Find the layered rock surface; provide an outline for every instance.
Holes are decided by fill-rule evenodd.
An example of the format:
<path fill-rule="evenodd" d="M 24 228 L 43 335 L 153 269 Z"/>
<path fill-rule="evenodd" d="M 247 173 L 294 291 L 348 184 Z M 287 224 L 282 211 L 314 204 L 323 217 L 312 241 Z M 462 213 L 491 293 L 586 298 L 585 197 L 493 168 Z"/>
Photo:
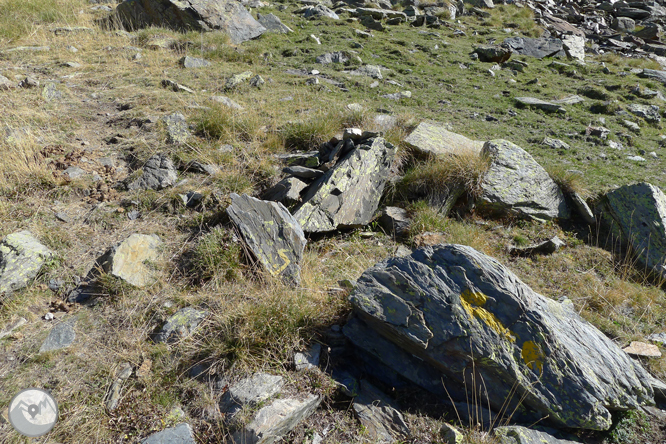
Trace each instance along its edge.
<path fill-rule="evenodd" d="M 305 232 L 329 232 L 341 228 L 359 227 L 368 224 L 374 215 L 385 187 L 395 154 L 395 148 L 381 137 L 366 140 L 352 150 L 331 169 L 313 183 L 302 197 L 303 204 L 298 207 L 294 215 Z"/>
<path fill-rule="evenodd" d="M 649 374 L 609 339 L 579 316 L 568 301 L 561 303 L 546 298 L 536 293 L 497 261 L 467 246 L 441 245 L 421 248 L 408 257 L 388 259 L 365 271 L 350 298 L 356 313 L 369 326 L 364 337 L 358 337 L 359 329 L 345 329 L 345 334 L 355 343 L 400 374 L 421 385 L 445 377 L 444 382 L 455 397 L 462 387 L 474 391 L 464 381 L 483 380 L 481 403 L 499 412 L 506 399 L 510 412 L 516 407 L 516 417 L 543 418 L 561 426 L 606 431 L 612 424 L 611 411 L 628 409 L 655 402 Z M 401 356 L 406 359 L 389 359 Z"/>
<path fill-rule="evenodd" d="M 549 220 L 554 218 L 567 219 L 570 215 L 563 193 L 542 167 L 528 153 L 518 146 L 505 140 L 494 140 L 486 143 L 481 154 L 490 157 L 491 164 L 482 184 L 482 192 L 477 202 L 480 210 L 502 214 L 511 213 L 524 217 Z"/>

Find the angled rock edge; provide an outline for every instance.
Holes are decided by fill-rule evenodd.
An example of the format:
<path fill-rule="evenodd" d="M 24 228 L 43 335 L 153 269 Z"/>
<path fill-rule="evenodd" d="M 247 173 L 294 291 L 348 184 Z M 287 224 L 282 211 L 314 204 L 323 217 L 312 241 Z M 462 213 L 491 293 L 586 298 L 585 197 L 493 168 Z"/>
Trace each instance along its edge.
<path fill-rule="evenodd" d="M 451 392 L 479 389 L 470 385 L 472 369 L 476 371 L 476 381 L 483 380 L 484 397 L 479 404 L 500 412 L 505 399 L 509 404 L 507 412 L 513 412 L 520 398 L 524 398 L 514 417 L 545 418 L 560 426 L 606 431 L 612 425 L 611 410 L 624 410 L 655 403 L 649 374 L 609 339 L 575 312 L 570 301 L 560 303 L 537 294 L 498 261 L 467 246 L 455 245 L 440 245 L 418 249 L 408 257 L 388 259 L 365 271 L 350 298 L 356 313 L 373 329 L 380 344 L 388 338 L 401 349 L 421 359 L 422 375 L 438 373 Z M 416 375 L 420 369 L 403 369 L 402 373 L 414 382 L 420 381 Z M 378 359 L 391 367 L 389 360 L 374 353 Z M 374 352 L 365 340 L 366 352 Z M 344 331 L 353 342 L 358 343 L 349 333 Z M 512 396 L 512 389 L 520 395 Z"/>
<path fill-rule="evenodd" d="M 240 196 L 235 194 L 231 194 L 232 204 L 226 209 L 229 216 L 239 229 L 246 243 L 259 261 L 271 275 L 282 277 L 296 285 L 300 282 L 300 264 L 305 246 L 307 242 L 302 229 L 298 222 L 281 203 L 264 201 L 245 195 Z"/>
<path fill-rule="evenodd" d="M 657 187 L 648 183 L 639 183 L 631 185 L 625 185 L 606 194 L 595 208 L 595 212 L 604 227 L 610 231 L 614 240 L 628 246 L 636 258 L 638 268 L 647 271 L 651 271 L 660 277 L 666 277 L 666 267 L 664 263 L 666 256 L 666 195 Z"/>
<path fill-rule="evenodd" d="M 312 184 L 303 197 L 303 204 L 298 207 L 294 215 L 305 232 L 329 232 L 341 228 L 351 228 L 363 226 L 369 223 L 374 215 L 385 187 L 395 155 L 396 149 L 382 138 L 378 137 L 364 142 L 349 153 L 333 168 Z"/>
<path fill-rule="evenodd" d="M 570 212 L 566 204 L 565 198 L 561 190 L 544 169 L 533 159 L 531 155 L 518 146 L 505 140 L 493 140 L 485 143 L 481 154 L 491 159 L 491 165 L 483 180 L 482 187 L 482 193 L 477 202 L 478 207 L 483 211 L 502 214 L 513 213 L 519 216 L 541 220 L 549 220 L 554 218 L 565 219 L 570 218 Z"/>
<path fill-rule="evenodd" d="M 266 28 L 256 21 L 240 2 L 229 0 L 186 0 L 182 1 L 170 0 L 126 0 L 116 7 L 116 12 L 123 25 L 131 29 L 141 28 L 149 26 L 163 26 L 178 30 L 190 30 L 207 31 L 222 30 L 229 35 L 232 43 L 237 44 L 257 37 L 265 32 Z"/>

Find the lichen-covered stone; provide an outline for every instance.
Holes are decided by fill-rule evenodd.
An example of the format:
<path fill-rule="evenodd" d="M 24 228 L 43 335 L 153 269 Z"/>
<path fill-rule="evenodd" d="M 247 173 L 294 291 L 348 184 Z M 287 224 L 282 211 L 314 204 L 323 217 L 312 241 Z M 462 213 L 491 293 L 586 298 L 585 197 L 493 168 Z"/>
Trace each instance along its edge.
<path fill-rule="evenodd" d="M 207 316 L 208 312 L 204 310 L 200 310 L 190 307 L 185 307 L 170 317 L 162 328 L 155 336 L 155 342 L 161 342 L 174 343 L 190 335 L 203 319 Z"/>
<path fill-rule="evenodd" d="M 290 398 L 276 400 L 269 405 L 260 409 L 256 414 L 253 419 L 246 427 L 232 435 L 233 442 L 247 444 L 271 444 L 279 440 L 285 435 L 295 428 L 298 424 L 316 410 L 321 401 L 320 397 L 316 395 L 308 395 L 304 399 Z"/>
<path fill-rule="evenodd" d="M 477 202 L 479 209 L 487 212 L 503 214 L 510 213 L 525 217 L 548 220 L 556 218 L 567 219 L 570 215 L 563 193 L 542 167 L 528 153 L 518 146 L 505 140 L 494 140 L 486 143 L 483 148 L 482 155 L 491 157 L 491 164 L 482 184 L 482 192 Z"/>
<path fill-rule="evenodd" d="M 178 30 L 186 30 L 209 31 L 221 30 L 228 34 L 232 43 L 237 44 L 258 37 L 267 30 L 249 14 L 239 1 L 227 0 L 126 0 L 116 7 L 116 14 L 124 25 L 132 29 L 150 26 L 163 26 Z"/>
<path fill-rule="evenodd" d="M 350 152 L 322 177 L 313 183 L 302 198 L 303 204 L 298 207 L 294 215 L 305 232 L 329 232 L 341 228 L 359 227 L 368 224 L 374 215 L 385 187 L 395 155 L 395 148 L 382 138 L 374 138 L 364 142 Z"/>
<path fill-rule="evenodd" d="M 653 272 L 658 276 L 666 277 L 666 195 L 657 187 L 648 183 L 640 183 L 631 185 L 625 185 L 606 194 L 595 208 L 596 215 L 601 221 L 603 227 L 611 232 L 613 240 L 629 247 L 636 260 L 639 269 Z"/>
<path fill-rule="evenodd" d="M 558 439 L 551 435 L 541 431 L 530 429 L 520 426 L 504 426 L 495 428 L 493 431 L 494 436 L 500 444 L 577 444 L 574 441 Z"/>
<path fill-rule="evenodd" d="M 548 416 L 549 420 L 561 426 L 605 431 L 612 425 L 611 410 L 624 410 L 654 403 L 654 394 L 647 372 L 608 338 L 578 315 L 570 301 L 560 303 L 537 294 L 499 262 L 467 246 L 453 245 L 419 248 L 409 257 L 388 259 L 365 271 L 350 297 L 355 312 L 367 327 L 365 337 L 357 337 L 363 328 L 350 331 L 345 326 L 345 335 L 368 354 L 410 380 L 441 392 L 441 380 L 445 382 L 454 400 L 466 401 L 465 391 L 478 390 L 482 392 L 479 404 L 500 412 L 506 402 L 515 419 L 535 420 Z M 477 381 L 484 380 L 483 389 L 471 386 L 472 372 Z M 389 351 L 391 347 L 400 350 L 397 354 Z"/>
<path fill-rule="evenodd" d="M 239 229 L 250 250 L 266 270 L 273 276 L 279 276 L 294 284 L 298 284 L 300 280 L 300 264 L 305 246 L 307 242 L 302 229 L 298 222 L 281 203 L 264 201 L 245 195 L 231 194 L 232 204 L 226 209 L 229 216 Z"/>
<path fill-rule="evenodd" d="M 420 123 L 404 141 L 407 146 L 421 154 L 432 155 L 455 154 L 460 154 L 468 152 L 480 153 L 483 146 L 483 142 L 469 139 L 466 137 L 446 130 L 443 126 L 426 122 Z"/>
<path fill-rule="evenodd" d="M 185 117 L 180 113 L 174 113 L 163 118 L 166 127 L 168 140 L 168 143 L 181 144 L 186 142 L 190 135 L 187 123 Z"/>
<path fill-rule="evenodd" d="M 151 264 L 157 261 L 159 257 L 159 252 L 162 242 L 157 235 L 147 235 L 134 233 L 122 242 L 108 250 L 104 255 L 99 258 L 97 262 L 104 272 L 121 279 L 132 285 L 139 287 L 143 287 L 151 284 L 155 282 L 155 272 Z"/>
<path fill-rule="evenodd" d="M 7 294 L 25 287 L 31 279 L 35 278 L 45 263 L 54 256 L 54 252 L 42 244 L 28 231 L 21 231 L 7 235 L 0 244 L 0 294 Z"/>

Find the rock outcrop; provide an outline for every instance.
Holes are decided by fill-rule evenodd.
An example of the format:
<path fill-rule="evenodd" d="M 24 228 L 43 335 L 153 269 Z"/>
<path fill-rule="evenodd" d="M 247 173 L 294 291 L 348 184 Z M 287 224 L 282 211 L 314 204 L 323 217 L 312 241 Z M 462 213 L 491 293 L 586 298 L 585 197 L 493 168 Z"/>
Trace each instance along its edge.
<path fill-rule="evenodd" d="M 341 228 L 359 227 L 368 224 L 374 215 L 385 187 L 395 154 L 395 148 L 381 137 L 364 140 L 338 162 L 334 167 L 326 172 L 324 176 L 314 182 L 303 195 L 302 203 L 293 214 L 305 232 L 329 232 Z"/>
<path fill-rule="evenodd" d="M 477 205 L 481 211 L 502 214 L 511 213 L 523 217 L 548 220 L 556 218 L 567 219 L 570 215 L 563 193 L 542 167 L 528 153 L 518 146 L 505 140 L 495 140 L 485 143 L 482 154 L 491 158 L 491 164 L 482 184 L 482 193 L 477 201 Z"/>
<path fill-rule="evenodd" d="M 237 44 L 258 37 L 267 29 L 254 19 L 241 3 L 233 0 L 186 0 L 182 1 L 170 0 L 125 0 L 116 8 L 116 13 L 123 25 L 131 29 L 141 28 L 151 26 L 164 26 L 178 30 L 185 30 L 208 31 L 221 30 L 228 34 L 232 43 Z"/>
<path fill-rule="evenodd" d="M 549 421 L 560 426 L 606 431 L 612 424 L 611 411 L 630 409 L 655 402 L 649 374 L 609 339 L 577 314 L 570 301 L 557 302 L 536 293 L 497 261 L 467 246 L 441 245 L 418 249 L 408 257 L 388 259 L 365 271 L 350 298 L 356 314 L 365 328 L 345 327 L 346 336 L 368 354 L 401 375 L 425 388 L 441 392 L 442 379 L 453 397 L 465 401 L 465 390 L 481 392 L 480 404 L 498 412 L 507 407 L 509 412 L 515 411 L 514 418 L 541 419 L 547 416 Z M 472 387 L 473 378 L 479 385 Z"/>

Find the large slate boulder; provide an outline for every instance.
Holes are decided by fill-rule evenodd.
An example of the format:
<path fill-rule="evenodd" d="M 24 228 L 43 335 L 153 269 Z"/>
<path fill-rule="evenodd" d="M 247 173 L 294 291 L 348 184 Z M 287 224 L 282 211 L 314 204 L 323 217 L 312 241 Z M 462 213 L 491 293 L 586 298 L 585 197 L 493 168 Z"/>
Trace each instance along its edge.
<path fill-rule="evenodd" d="M 246 243 L 256 258 L 269 273 L 274 276 L 279 276 L 294 284 L 298 284 L 300 280 L 300 264 L 307 241 L 299 223 L 281 203 L 264 201 L 245 195 L 240 196 L 235 193 L 231 195 L 232 203 L 227 209 L 228 215 L 239 229 Z"/>
<path fill-rule="evenodd" d="M 443 381 L 454 399 L 474 390 L 481 406 L 488 406 L 495 411 L 515 412 L 514 419 L 544 419 L 560 426 L 606 431 L 612 424 L 611 411 L 636 408 L 654 403 L 654 394 L 648 373 L 608 338 L 578 315 L 570 300 L 560 303 L 537 294 L 498 261 L 467 246 L 454 245 L 419 248 L 408 257 L 388 259 L 364 271 L 350 297 L 355 312 L 375 335 L 367 334 L 360 342 L 351 330 L 344 333 L 356 344 L 362 344 L 365 352 L 414 382 L 439 381 L 440 391 Z M 400 351 L 398 355 L 386 353 L 387 342 Z M 390 356 L 407 356 L 406 360 L 391 360 Z"/>
<path fill-rule="evenodd" d="M 374 215 L 387 182 L 396 151 L 394 146 L 387 142 L 383 138 L 377 137 L 365 141 L 350 152 L 322 177 L 313 183 L 302 198 L 303 204 L 298 207 L 294 215 L 305 232 L 329 232 L 341 228 L 359 227 L 368 224 Z"/>
<path fill-rule="evenodd" d="M 54 256 L 54 252 L 42 244 L 28 231 L 21 231 L 7 235 L 0 244 L 0 294 L 7 294 L 25 287 L 31 279 L 35 278 L 45 263 Z"/>
<path fill-rule="evenodd" d="M 419 154 L 432 155 L 458 154 L 468 152 L 480 153 L 484 142 L 472 140 L 464 136 L 449 131 L 442 126 L 434 123 L 422 122 L 416 127 L 404 141 L 406 145 Z"/>
<path fill-rule="evenodd" d="M 626 185 L 609 192 L 603 197 L 595 208 L 597 215 L 603 226 L 612 233 L 614 239 L 630 249 L 631 253 L 635 255 L 638 267 L 645 271 L 653 272 L 658 276 L 666 277 L 666 195 L 657 187 L 648 183 L 640 183 L 631 185 Z"/>
<path fill-rule="evenodd" d="M 505 140 L 494 140 L 487 142 L 484 146 L 482 154 L 491 158 L 491 164 L 482 184 L 482 192 L 477 201 L 477 205 L 481 211 L 500 214 L 512 213 L 519 216 L 543 220 L 548 220 L 556 218 L 567 219 L 570 215 L 563 193 L 542 167 L 528 153 L 518 146 Z"/>
<path fill-rule="evenodd" d="M 151 26 L 160 26 L 180 30 L 212 31 L 220 30 L 228 34 L 232 43 L 237 44 L 258 37 L 267 29 L 254 19 L 241 3 L 234 0 L 126 0 L 116 7 L 116 13 L 123 25 L 131 29 L 141 28 Z"/>

